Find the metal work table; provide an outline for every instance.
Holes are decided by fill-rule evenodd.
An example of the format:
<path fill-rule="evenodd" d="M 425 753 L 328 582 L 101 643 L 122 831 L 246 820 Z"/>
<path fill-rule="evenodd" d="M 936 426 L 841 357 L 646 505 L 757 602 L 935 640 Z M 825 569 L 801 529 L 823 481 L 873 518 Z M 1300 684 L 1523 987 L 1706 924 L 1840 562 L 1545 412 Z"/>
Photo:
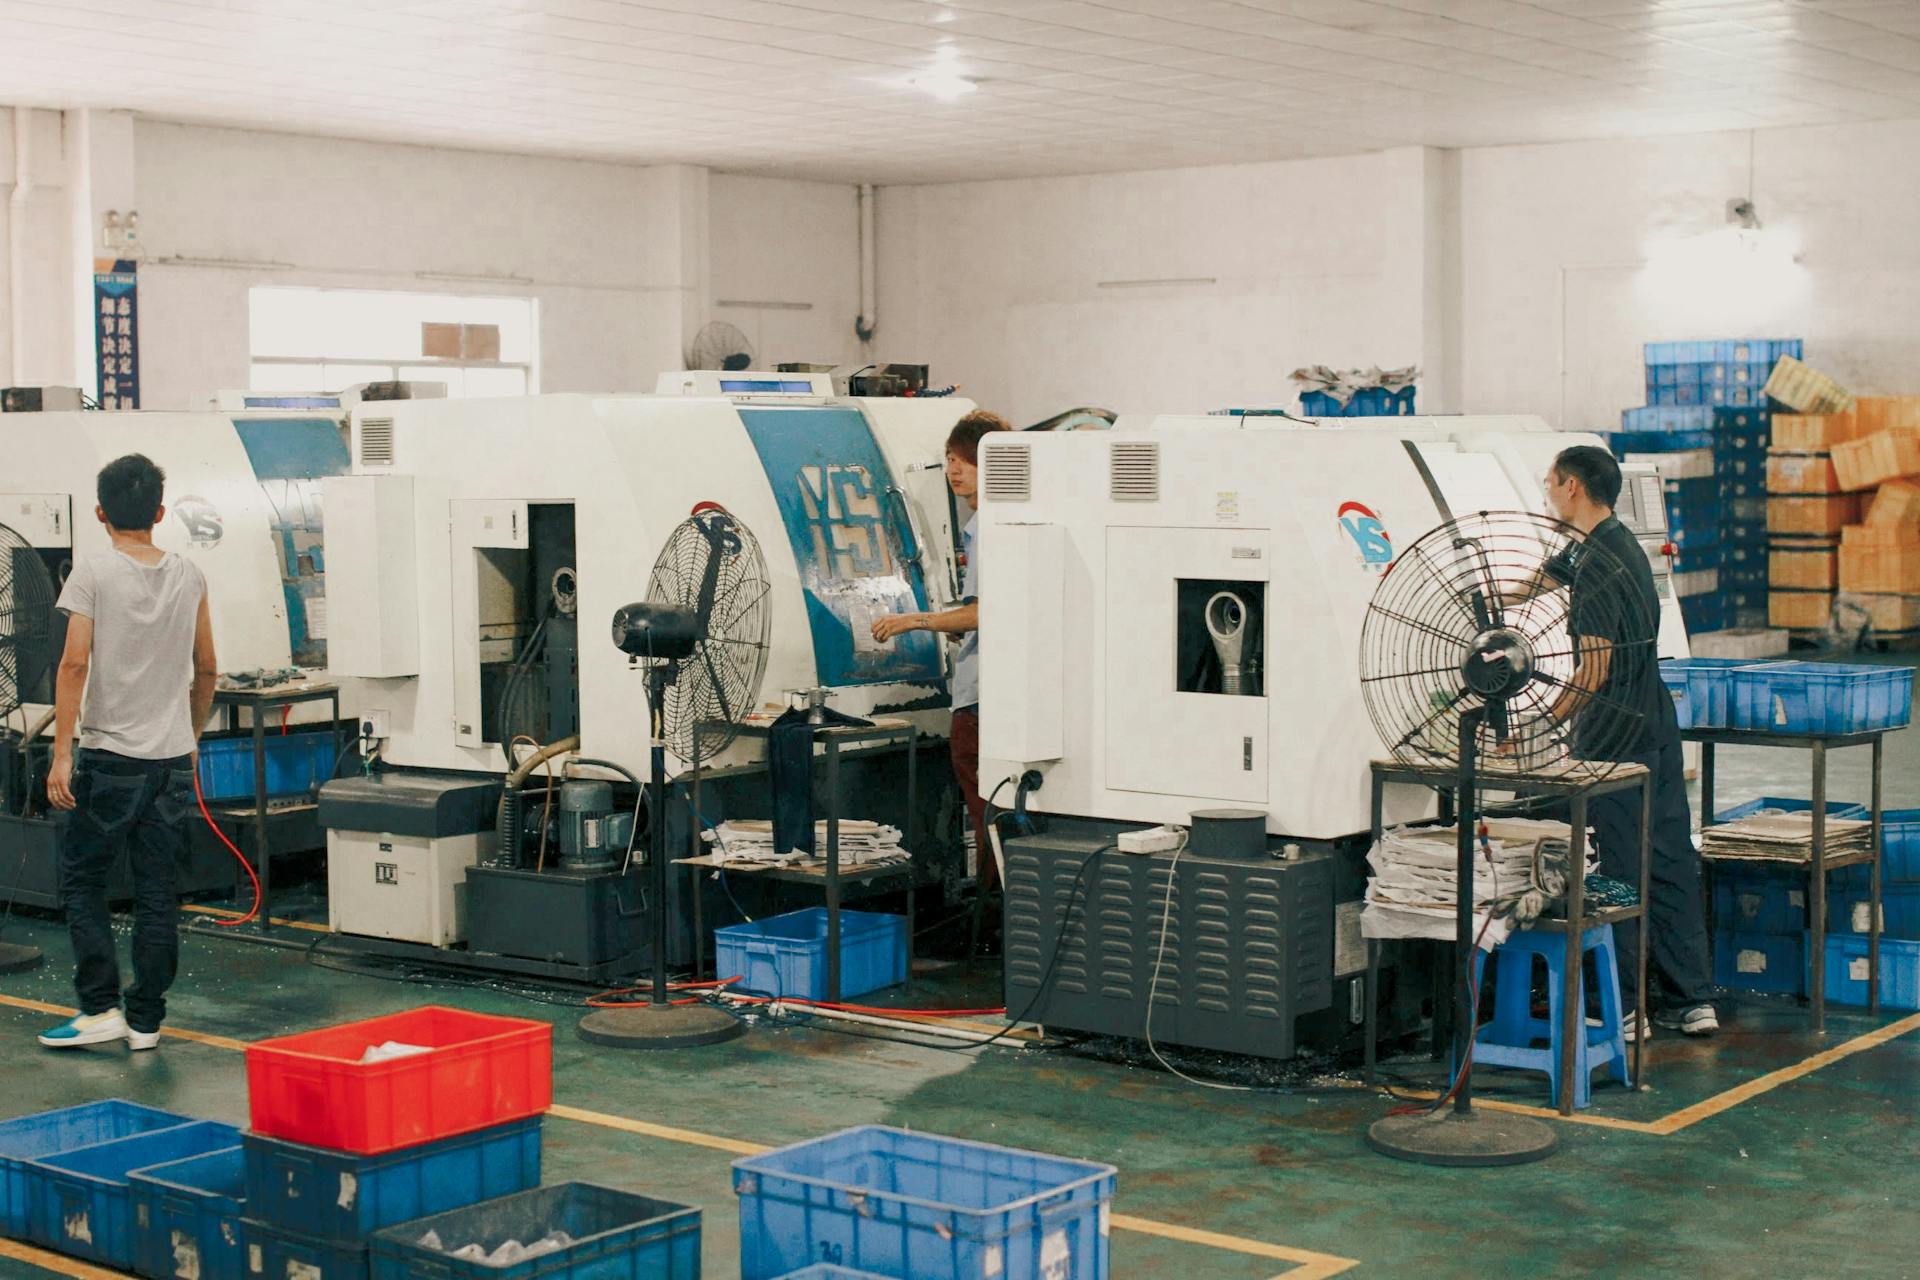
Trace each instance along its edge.
<path fill-rule="evenodd" d="M 1757 731 L 1704 728 L 1681 730 L 1683 739 L 1701 744 L 1700 784 L 1703 827 L 1715 824 L 1715 750 L 1718 745 L 1754 746 L 1805 749 L 1811 753 L 1812 795 L 1812 834 L 1810 856 L 1807 861 L 1714 854 L 1705 861 L 1802 868 L 1809 878 L 1808 906 L 1811 936 L 1808 959 L 1812 1031 L 1825 1034 L 1826 878 L 1828 871 L 1864 863 L 1869 865 L 1868 1012 L 1878 1011 L 1883 801 L 1884 736 L 1890 729 L 1831 735 L 1791 735 Z M 1830 749 L 1871 746 L 1871 827 L 1868 850 L 1829 858 L 1826 853 L 1827 794 L 1827 753 Z"/>
<path fill-rule="evenodd" d="M 1648 947 L 1644 925 L 1648 887 L 1652 792 L 1650 775 L 1642 765 L 1621 765 L 1605 778 L 1581 777 L 1568 770 L 1527 773 L 1501 768 L 1496 760 L 1482 766 L 1476 778 L 1483 790 L 1511 792 L 1517 796 L 1567 800 L 1571 809 L 1565 917 L 1542 917 L 1525 926 L 1535 931 L 1564 933 L 1567 951 L 1563 974 L 1558 1111 L 1563 1115 L 1573 1114 L 1576 1039 L 1586 1034 L 1584 1001 L 1580 997 L 1584 934 L 1589 928 L 1636 919 L 1642 920 L 1633 1009 L 1645 1015 Z M 1588 804 L 1595 797 L 1637 789 L 1640 793 L 1638 901 L 1633 905 L 1587 914 L 1584 899 Z M 1372 762 L 1371 835 L 1376 845 L 1383 834 L 1384 788 L 1391 783 L 1418 785 L 1436 790 L 1460 812 L 1457 768 L 1452 765 L 1422 766 L 1399 761 L 1376 761 Z M 1379 939 L 1367 939 L 1364 1079 L 1370 1086 L 1375 1080 Z M 1632 1086 L 1644 1087 L 1644 1035 L 1633 1041 Z M 1448 987 L 1457 979 L 1449 967 Z M 1497 820 L 1497 815 L 1482 812 L 1482 818 Z"/>
<path fill-rule="evenodd" d="M 235 804 L 208 804 L 209 810 L 237 819 L 251 818 L 254 830 L 256 871 L 260 885 L 260 906 L 252 927 L 262 933 L 270 933 L 271 857 L 269 817 L 289 811 L 286 807 L 270 812 L 266 773 L 266 725 L 270 713 L 304 703 L 320 701 L 330 702 L 330 726 L 336 764 L 342 748 L 338 686 L 329 682 L 305 681 L 254 688 L 217 688 L 213 696 L 213 707 L 224 710 L 227 729 L 240 732 L 239 714 L 242 709 L 250 712 L 254 787 L 251 810 Z M 236 902 L 243 901 L 246 885 L 242 870 L 236 865 L 234 875 Z"/>
<path fill-rule="evenodd" d="M 826 845 L 822 867 L 752 869 L 738 864 L 723 868 L 710 857 L 702 855 L 676 860 L 680 865 L 740 871 L 785 883 L 822 887 L 827 915 L 827 1001 L 838 1002 L 841 997 L 840 921 L 843 880 L 850 879 L 865 888 L 881 878 L 905 878 L 906 884 L 873 889 L 873 893 L 905 890 L 907 894 L 908 973 L 911 978 L 913 918 L 916 892 L 922 882 L 915 862 L 857 869 L 850 875 L 841 871 L 839 856 L 839 828 L 843 805 L 840 782 L 840 755 L 843 747 L 906 740 L 907 780 L 901 822 L 902 844 L 911 859 L 916 845 L 914 827 L 917 780 L 918 729 L 910 720 L 874 718 L 870 724 L 853 726 L 823 725 L 813 731 L 818 756 L 825 768 L 825 813 L 815 818 L 826 822 Z M 702 971 L 705 943 L 696 869 L 693 873 L 695 975 Z M 738 726 L 741 737 L 769 738 L 772 726 L 771 720 L 750 719 Z M 698 841 L 699 771 L 693 770 L 692 792 L 696 814 L 694 839 Z"/>

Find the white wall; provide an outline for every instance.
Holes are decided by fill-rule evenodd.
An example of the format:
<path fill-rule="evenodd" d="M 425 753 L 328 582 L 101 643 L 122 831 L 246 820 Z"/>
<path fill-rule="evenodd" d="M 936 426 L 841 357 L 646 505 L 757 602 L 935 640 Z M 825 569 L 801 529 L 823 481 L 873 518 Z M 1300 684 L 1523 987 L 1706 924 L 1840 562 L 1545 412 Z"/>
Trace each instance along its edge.
<path fill-rule="evenodd" d="M 715 173 L 709 183 L 708 293 L 713 303 L 799 303 L 806 308 L 715 306 L 709 316 L 738 326 L 751 340 L 761 367 L 787 361 L 844 363 L 860 355 L 853 328 L 858 311 L 858 221 L 856 188 L 844 184 L 797 182 Z"/>
<path fill-rule="evenodd" d="M 73 343 L 68 191 L 62 120 L 57 112 L 28 111 L 28 185 L 23 207 L 15 217 L 16 165 L 14 111 L 0 108 L 0 384 L 11 384 L 16 373 L 14 343 L 21 343 L 19 378 L 24 385 L 75 383 Z M 22 317 L 11 316 L 13 236 L 21 236 Z"/>

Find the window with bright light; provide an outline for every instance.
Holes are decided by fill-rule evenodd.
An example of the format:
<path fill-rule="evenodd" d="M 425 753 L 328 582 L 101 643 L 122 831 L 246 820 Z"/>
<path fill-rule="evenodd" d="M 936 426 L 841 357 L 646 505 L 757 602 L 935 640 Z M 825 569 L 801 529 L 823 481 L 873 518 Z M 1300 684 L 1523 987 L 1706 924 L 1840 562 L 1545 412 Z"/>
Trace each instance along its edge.
<path fill-rule="evenodd" d="M 337 392 L 359 383 L 396 380 L 446 383 L 449 397 L 523 396 L 537 392 L 537 303 L 532 299 L 289 287 L 255 287 L 250 292 L 250 390 L 270 393 Z"/>

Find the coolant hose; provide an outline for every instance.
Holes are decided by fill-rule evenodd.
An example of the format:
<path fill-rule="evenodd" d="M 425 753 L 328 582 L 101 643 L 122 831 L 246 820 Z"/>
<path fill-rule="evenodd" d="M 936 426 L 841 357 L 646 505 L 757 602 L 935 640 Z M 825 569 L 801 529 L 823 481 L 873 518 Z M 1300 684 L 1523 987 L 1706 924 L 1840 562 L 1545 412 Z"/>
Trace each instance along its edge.
<path fill-rule="evenodd" d="M 577 749 L 581 741 L 576 733 L 541 747 L 506 775 L 496 820 L 499 848 L 497 856 L 499 865 L 516 868 L 520 865 L 520 836 L 521 832 L 519 791 L 528 777 L 548 760 Z"/>

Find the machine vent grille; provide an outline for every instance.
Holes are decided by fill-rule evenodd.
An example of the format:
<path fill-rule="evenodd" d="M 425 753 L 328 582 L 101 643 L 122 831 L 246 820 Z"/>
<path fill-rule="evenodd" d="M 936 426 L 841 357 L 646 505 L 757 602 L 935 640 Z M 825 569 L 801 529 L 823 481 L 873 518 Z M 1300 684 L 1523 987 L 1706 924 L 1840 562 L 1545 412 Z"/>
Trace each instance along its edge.
<path fill-rule="evenodd" d="M 985 497 L 990 502 L 1021 502 L 1030 500 L 1032 493 L 1032 461 L 1030 444 L 1021 443 L 998 446 L 988 451 Z"/>
<path fill-rule="evenodd" d="M 359 424 L 360 464 L 365 465 L 391 466 L 394 462 L 394 419 L 384 418 L 362 418 Z"/>
<path fill-rule="evenodd" d="M 1157 501 L 1159 494 L 1160 472 L 1159 443 L 1151 441 L 1115 442 L 1110 444 L 1110 497 L 1116 501 Z"/>

